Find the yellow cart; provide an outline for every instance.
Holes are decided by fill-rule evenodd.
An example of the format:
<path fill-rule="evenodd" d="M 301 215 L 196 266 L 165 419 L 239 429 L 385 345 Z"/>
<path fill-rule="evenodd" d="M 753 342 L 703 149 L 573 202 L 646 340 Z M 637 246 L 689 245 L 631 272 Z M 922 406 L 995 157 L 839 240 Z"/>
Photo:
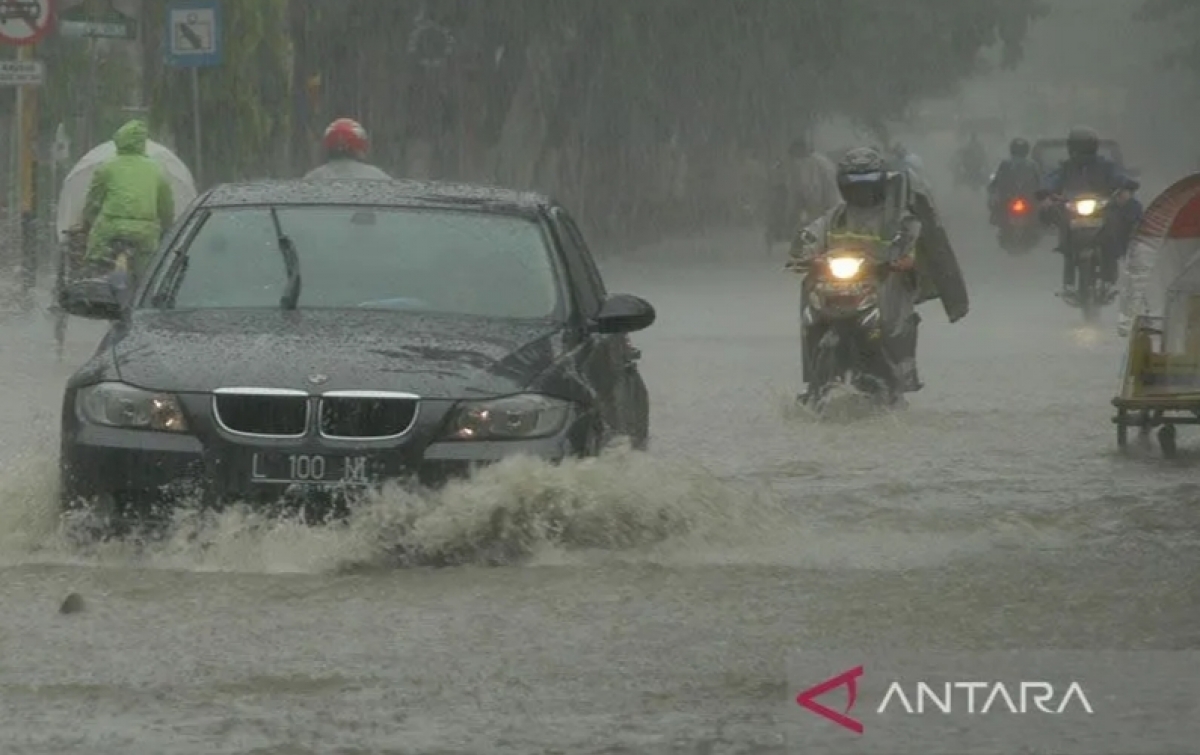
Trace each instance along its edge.
<path fill-rule="evenodd" d="M 1176 455 L 1176 425 L 1200 425 L 1200 293 L 1185 296 L 1179 308 L 1169 307 L 1167 317 L 1137 316 L 1131 327 L 1120 392 L 1112 402 L 1117 411 L 1113 421 L 1117 426 L 1118 447 L 1126 448 L 1129 427 L 1136 427 L 1143 438 L 1156 428 L 1158 441 L 1164 456 L 1170 458 Z"/>
<path fill-rule="evenodd" d="M 1162 316 L 1141 315 L 1133 318 L 1118 396 L 1114 400 L 1118 445 L 1125 448 L 1130 427 L 1136 427 L 1143 438 L 1157 427 L 1159 444 L 1165 457 L 1176 455 L 1176 427 L 1180 425 L 1200 425 L 1200 171 L 1181 178 L 1166 189 L 1146 207 L 1128 250 L 1126 277 L 1127 297 L 1123 296 L 1122 310 L 1130 314 L 1160 311 Z"/>

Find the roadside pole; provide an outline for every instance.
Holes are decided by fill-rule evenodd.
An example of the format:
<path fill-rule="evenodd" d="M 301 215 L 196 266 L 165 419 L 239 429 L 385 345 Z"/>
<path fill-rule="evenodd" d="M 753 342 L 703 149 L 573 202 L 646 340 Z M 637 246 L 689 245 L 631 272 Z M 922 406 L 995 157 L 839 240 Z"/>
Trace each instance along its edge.
<path fill-rule="evenodd" d="M 172 66 L 190 69 L 193 118 L 194 164 L 191 169 L 198 187 L 202 189 L 204 172 L 202 142 L 202 113 L 200 101 L 199 68 L 220 65 L 222 41 L 220 5 L 219 0 L 180 0 L 170 4 L 167 11 L 167 51 L 166 62 Z"/>
<path fill-rule="evenodd" d="M 129 42 L 136 42 L 139 36 L 139 23 L 137 19 L 122 13 L 114 6 L 112 0 L 83 0 L 83 2 L 59 13 L 56 21 L 57 33 L 60 37 L 86 39 L 89 64 L 84 99 L 81 104 L 82 116 L 77 123 L 76 135 L 84 152 L 94 146 L 97 127 L 97 99 L 99 59 L 98 40 L 111 40 Z M 55 185 L 51 190 L 57 192 L 59 186 Z"/>
<path fill-rule="evenodd" d="M 6 61 L 0 68 L 0 85 L 17 87 L 16 118 L 18 140 L 17 151 L 18 207 L 20 215 L 21 309 L 27 312 L 33 308 L 32 292 L 36 285 L 38 254 L 36 175 L 37 157 L 37 91 L 44 79 L 44 64 L 34 57 L 34 46 L 50 32 L 54 21 L 54 0 L 45 0 L 32 4 L 11 0 L 1 0 L 0 5 L 0 43 L 19 46 L 16 62 Z"/>
<path fill-rule="evenodd" d="M 71 145 L 64 123 L 60 122 L 57 126 L 53 143 L 50 168 L 51 172 L 50 220 L 48 224 L 49 235 L 55 245 L 61 243 L 57 230 L 58 193 L 60 171 L 69 162 Z"/>
<path fill-rule="evenodd" d="M 37 206 L 37 148 L 38 142 L 37 125 L 38 93 L 37 84 L 30 85 L 26 84 L 19 87 L 17 92 L 20 141 L 18 179 L 20 190 L 20 233 L 22 310 L 30 311 L 33 305 L 31 294 L 36 286 L 38 259 Z M 33 60 L 33 47 L 25 46 L 18 49 L 18 61 L 27 64 L 41 62 Z"/>
<path fill-rule="evenodd" d="M 203 153 L 202 148 L 202 121 L 200 103 L 198 67 L 192 67 L 190 73 L 192 93 L 193 131 L 195 162 L 195 179 L 199 185 L 202 180 Z"/>

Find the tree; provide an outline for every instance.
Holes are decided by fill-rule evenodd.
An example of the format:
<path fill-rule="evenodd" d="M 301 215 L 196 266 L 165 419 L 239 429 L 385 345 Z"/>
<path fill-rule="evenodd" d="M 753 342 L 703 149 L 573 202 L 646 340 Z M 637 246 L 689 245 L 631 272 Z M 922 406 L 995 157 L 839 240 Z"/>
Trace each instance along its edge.
<path fill-rule="evenodd" d="M 223 57 L 221 65 L 198 71 L 203 166 L 201 182 L 209 184 L 217 181 L 278 174 L 285 163 L 289 134 L 292 82 L 290 76 L 291 43 L 287 33 L 287 0 L 225 0 L 222 5 Z M 167 3 L 145 3 L 143 23 L 145 30 L 144 63 L 150 90 L 152 126 L 170 132 L 182 158 L 190 164 L 194 153 L 194 125 L 190 71 L 165 65 L 163 31 Z"/>
<path fill-rule="evenodd" d="M 272 143 L 292 142 L 292 173 L 309 166 L 321 128 L 334 117 L 349 115 L 361 120 L 373 136 L 374 160 L 401 174 L 492 181 L 540 188 L 562 196 L 597 229 L 616 235 L 640 212 L 647 224 L 686 223 L 717 216 L 730 206 L 728 168 L 749 155 L 766 156 L 820 117 L 841 113 L 866 123 L 878 123 L 902 113 L 916 99 L 944 94 L 977 71 L 980 51 L 999 44 L 1006 66 L 1018 61 L 1026 28 L 1043 10 L 1040 0 L 621 0 L 437 0 L 346 0 L 226 0 L 228 65 L 202 73 L 207 155 L 219 157 L 223 177 L 264 171 Z M 156 113 L 184 143 L 189 135 L 189 89 L 181 73 L 156 72 Z M 447 29 L 455 40 L 446 59 L 411 51 L 409 42 L 429 25 Z M 287 71 L 287 36 L 294 54 Z"/>
<path fill-rule="evenodd" d="M 1192 0 L 1145 0 L 1134 17 L 1139 20 L 1173 25 L 1175 29 L 1183 30 L 1180 46 L 1165 55 L 1163 61 L 1165 65 L 1172 67 L 1182 67 L 1200 71 L 1200 5 Z"/>

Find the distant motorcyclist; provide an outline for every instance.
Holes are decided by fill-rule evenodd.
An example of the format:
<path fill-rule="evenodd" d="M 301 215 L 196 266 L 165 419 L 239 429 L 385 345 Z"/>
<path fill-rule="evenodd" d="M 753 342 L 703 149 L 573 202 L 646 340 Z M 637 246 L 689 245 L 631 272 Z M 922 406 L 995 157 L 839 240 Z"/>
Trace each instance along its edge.
<path fill-rule="evenodd" d="M 891 162 L 894 170 L 907 170 L 922 180 L 924 180 L 926 170 L 923 162 L 920 157 L 911 151 L 903 143 L 897 142 L 890 149 Z"/>
<path fill-rule="evenodd" d="M 835 165 L 827 156 L 814 150 L 809 139 L 802 137 L 794 140 L 789 149 L 789 159 L 785 175 L 787 196 L 787 208 L 793 213 L 790 226 L 790 233 L 820 217 L 837 205 L 840 201 Z"/>
<path fill-rule="evenodd" d="M 1118 316 L 1118 332 L 1127 336 L 1131 320 L 1129 316 L 1130 305 L 1136 294 L 1136 287 L 1143 281 L 1138 277 L 1144 272 L 1130 250 L 1144 209 L 1141 203 L 1134 195 L 1140 186 L 1139 182 L 1127 178 L 1124 185 L 1114 196 L 1107 215 L 1104 231 L 1104 264 L 1102 270 L 1103 280 L 1116 290 L 1116 283 L 1121 282 L 1118 292 L 1122 300 L 1121 311 Z"/>
<path fill-rule="evenodd" d="M 172 225 L 175 215 L 175 204 L 172 188 L 160 165 L 147 155 L 148 128 L 144 121 L 135 119 L 127 122 L 116 131 L 113 137 L 117 155 L 97 168 L 92 177 L 84 206 L 81 227 L 89 229 L 84 264 L 98 273 L 110 271 L 114 263 L 113 246 L 116 240 L 125 240 L 134 247 L 133 273 L 142 270 L 155 250 L 164 231 Z"/>
<path fill-rule="evenodd" d="M 1061 203 L 1065 196 L 1082 193 L 1094 193 L 1107 198 L 1128 185 L 1130 180 L 1115 162 L 1098 154 L 1100 139 L 1096 131 L 1088 127 L 1076 127 L 1070 131 L 1067 142 L 1068 158 L 1045 176 L 1040 193 L 1044 196 L 1042 208 L 1059 228 L 1059 244 L 1055 251 L 1063 252 L 1063 298 L 1070 300 L 1076 295 L 1076 265 L 1072 255 L 1068 253 L 1069 229 L 1066 215 L 1061 210 Z"/>
<path fill-rule="evenodd" d="M 348 118 L 338 118 L 327 127 L 322 140 L 325 162 L 304 176 L 304 180 L 366 179 L 391 180 L 391 176 L 375 166 L 365 162 L 370 146 L 369 135 L 359 122 Z"/>
<path fill-rule="evenodd" d="M 967 143 L 956 153 L 956 173 L 959 183 L 978 188 L 986 183 L 987 154 L 976 132 L 971 131 Z"/>
<path fill-rule="evenodd" d="M 1002 161 L 987 186 L 992 225 L 1002 224 L 1005 210 L 1010 202 L 1017 198 L 1033 198 L 1041 186 L 1043 178 L 1039 164 L 1030 157 L 1030 144 L 1026 139 L 1018 137 L 1011 140 L 1009 148 L 1010 156 Z"/>
<path fill-rule="evenodd" d="M 892 261 L 894 268 L 880 287 L 880 311 L 884 321 L 883 351 L 892 370 L 892 388 L 897 393 L 917 391 L 922 387 L 916 368 L 917 325 L 920 319 L 915 312 L 918 288 L 915 270 L 917 242 L 923 225 L 902 201 L 897 201 L 892 189 L 895 184 L 882 155 L 874 149 L 864 147 L 850 150 L 837 165 L 837 184 L 842 202 L 798 233 L 789 252 L 789 267 L 796 268 L 843 244 L 854 245 L 871 244 L 875 259 Z M 804 380 L 808 383 L 815 349 L 823 334 L 806 328 L 803 337 Z M 824 327 L 817 324 L 810 329 L 816 331 Z"/>

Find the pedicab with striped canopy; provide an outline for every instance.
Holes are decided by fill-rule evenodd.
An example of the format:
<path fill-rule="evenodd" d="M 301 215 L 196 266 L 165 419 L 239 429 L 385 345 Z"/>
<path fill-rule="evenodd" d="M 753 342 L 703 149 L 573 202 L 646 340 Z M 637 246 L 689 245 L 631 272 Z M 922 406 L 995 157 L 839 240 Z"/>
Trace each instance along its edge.
<path fill-rule="evenodd" d="M 1176 428 L 1180 425 L 1200 425 L 1200 172 L 1177 181 L 1152 201 L 1145 211 L 1130 245 L 1123 283 L 1122 315 L 1130 320 L 1128 341 L 1118 394 L 1113 400 L 1118 447 L 1126 448 L 1129 428 L 1137 428 L 1142 439 L 1155 430 L 1164 457 L 1176 456 Z"/>

